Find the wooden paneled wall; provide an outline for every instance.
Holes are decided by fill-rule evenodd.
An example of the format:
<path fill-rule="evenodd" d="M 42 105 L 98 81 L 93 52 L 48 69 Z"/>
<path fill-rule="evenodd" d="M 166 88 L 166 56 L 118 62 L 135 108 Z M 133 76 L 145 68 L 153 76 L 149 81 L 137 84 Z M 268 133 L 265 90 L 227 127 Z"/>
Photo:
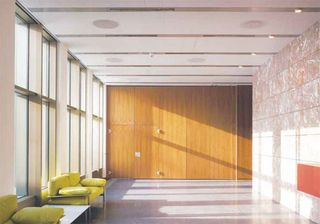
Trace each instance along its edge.
<path fill-rule="evenodd" d="M 166 178 L 189 179 L 251 179 L 251 122 L 252 118 L 251 97 L 251 87 L 247 86 L 231 87 L 108 87 L 107 98 L 107 123 L 108 127 L 107 140 L 107 169 L 113 173 L 112 177 L 139 178 Z"/>

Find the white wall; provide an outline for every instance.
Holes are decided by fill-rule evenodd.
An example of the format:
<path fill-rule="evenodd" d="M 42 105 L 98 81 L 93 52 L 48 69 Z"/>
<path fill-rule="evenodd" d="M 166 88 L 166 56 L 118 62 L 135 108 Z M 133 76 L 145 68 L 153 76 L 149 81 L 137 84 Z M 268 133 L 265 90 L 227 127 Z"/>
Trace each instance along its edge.
<path fill-rule="evenodd" d="M 0 36 L 0 100 L 1 104 L 0 119 L 0 141 L 1 145 L 0 152 L 0 178 L 1 182 L 0 187 L 0 195 L 14 193 L 15 184 L 14 182 L 15 178 L 14 165 L 14 96 L 15 58 L 14 60 L 15 51 L 15 1 L 11 0 L 1 0 L 0 15 L 0 25 L 1 29 Z"/>
<path fill-rule="evenodd" d="M 253 186 L 255 190 L 308 218 L 320 224 L 320 199 L 311 195 L 299 191 L 297 187 L 297 165 L 301 163 L 305 164 L 309 163 L 320 166 L 320 59 L 320 23 L 318 22 L 311 27 L 302 35 L 293 41 L 277 54 L 254 76 L 253 80 Z"/>

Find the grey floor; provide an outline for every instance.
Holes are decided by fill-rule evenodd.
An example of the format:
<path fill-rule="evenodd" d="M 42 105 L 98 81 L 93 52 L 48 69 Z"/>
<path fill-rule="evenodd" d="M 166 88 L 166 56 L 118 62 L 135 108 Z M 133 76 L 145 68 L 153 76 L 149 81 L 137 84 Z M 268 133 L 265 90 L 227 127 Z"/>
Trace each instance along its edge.
<path fill-rule="evenodd" d="M 202 224 L 210 223 L 211 224 L 268 224 L 272 223 L 281 224 L 307 224 L 314 223 L 303 218 L 290 211 L 284 207 L 267 199 L 262 198 L 252 193 L 251 182 L 243 181 L 239 182 L 231 181 L 209 181 L 203 180 L 195 181 L 173 180 L 119 180 L 112 180 L 107 190 L 107 199 L 103 209 L 101 201 L 96 203 L 92 211 L 92 223 L 125 224 Z"/>

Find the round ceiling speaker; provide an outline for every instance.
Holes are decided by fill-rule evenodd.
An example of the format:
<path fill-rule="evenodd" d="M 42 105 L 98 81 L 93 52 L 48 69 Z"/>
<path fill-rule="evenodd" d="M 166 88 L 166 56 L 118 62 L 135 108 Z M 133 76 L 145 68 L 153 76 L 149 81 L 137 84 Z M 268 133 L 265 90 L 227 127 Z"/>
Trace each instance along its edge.
<path fill-rule="evenodd" d="M 111 20 L 107 20 L 101 19 L 102 20 L 97 20 L 93 21 L 93 25 L 99 28 L 104 29 L 113 29 L 119 26 L 119 23 L 115 21 Z"/>
<path fill-rule="evenodd" d="M 198 63 L 205 62 L 205 59 L 203 58 L 192 58 L 188 60 L 189 62 Z"/>
<path fill-rule="evenodd" d="M 267 24 L 263 21 L 259 20 L 249 20 L 251 21 L 247 21 L 241 24 L 241 27 L 249 29 L 255 29 L 260 28 L 266 25 Z"/>
<path fill-rule="evenodd" d="M 106 59 L 108 62 L 117 63 L 124 61 L 123 60 L 119 58 L 108 58 Z"/>

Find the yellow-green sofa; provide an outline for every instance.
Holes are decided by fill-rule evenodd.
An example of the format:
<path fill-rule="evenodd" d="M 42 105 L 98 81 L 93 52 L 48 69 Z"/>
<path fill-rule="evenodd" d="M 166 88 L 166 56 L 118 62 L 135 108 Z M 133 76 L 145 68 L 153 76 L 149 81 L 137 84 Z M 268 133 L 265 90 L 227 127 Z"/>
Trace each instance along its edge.
<path fill-rule="evenodd" d="M 17 199 L 16 195 L 7 195 L 3 196 L 0 196 L 0 223 L 3 224 L 56 224 L 60 223 L 60 220 L 64 214 L 63 208 L 38 207 L 30 207 L 24 208 L 18 211 L 18 206 Z"/>
<path fill-rule="evenodd" d="M 48 204 L 78 205 L 82 205 L 91 204 L 98 196 L 103 195 L 103 199 L 105 199 L 105 186 L 107 182 L 105 179 L 95 178 L 87 178 L 80 181 L 80 174 L 77 172 L 70 173 L 64 174 L 60 176 L 55 177 L 49 180 L 48 187 L 48 200 L 49 198 Z"/>

